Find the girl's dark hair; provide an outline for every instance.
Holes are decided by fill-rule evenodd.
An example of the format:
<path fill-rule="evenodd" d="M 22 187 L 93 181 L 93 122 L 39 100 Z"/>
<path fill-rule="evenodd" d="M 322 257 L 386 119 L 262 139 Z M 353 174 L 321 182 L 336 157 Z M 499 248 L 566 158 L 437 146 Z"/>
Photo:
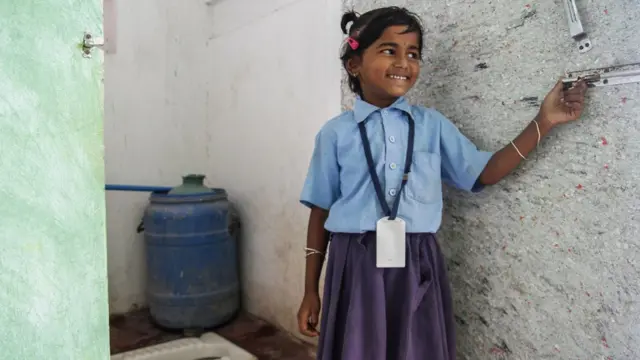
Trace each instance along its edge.
<path fill-rule="evenodd" d="M 423 41 L 423 28 L 420 20 L 418 16 L 404 8 L 393 6 L 375 9 L 360 15 L 352 11 L 344 13 L 341 20 L 341 28 L 344 34 L 350 36 L 358 42 L 358 47 L 354 50 L 350 47 L 348 43 L 344 44 L 341 55 L 341 60 L 345 69 L 348 72 L 347 64 L 348 60 L 356 56 L 362 56 L 363 52 L 377 40 L 388 27 L 393 26 L 405 26 L 408 28 L 402 33 L 410 33 L 415 32 L 418 36 L 420 57 L 422 55 Z M 349 74 L 349 86 L 352 91 L 358 95 L 362 95 L 362 90 L 360 82 L 358 78 Z M 352 23 L 348 29 L 347 26 L 350 23 Z"/>

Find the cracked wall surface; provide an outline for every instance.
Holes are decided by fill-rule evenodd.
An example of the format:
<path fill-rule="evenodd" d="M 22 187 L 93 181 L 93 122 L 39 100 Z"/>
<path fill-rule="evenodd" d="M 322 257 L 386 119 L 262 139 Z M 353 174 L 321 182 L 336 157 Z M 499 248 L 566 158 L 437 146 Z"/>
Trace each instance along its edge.
<path fill-rule="evenodd" d="M 640 173 L 640 84 L 590 89 L 586 113 L 578 122 L 554 130 L 524 165 L 501 183 L 480 194 L 468 195 L 448 188 L 445 192 L 445 216 L 439 236 L 449 262 L 450 276 L 454 291 L 460 359 L 640 359 L 640 285 L 638 278 L 640 255 L 640 197 L 637 186 Z M 426 27 L 426 57 L 420 81 L 408 96 L 412 102 L 437 107 L 482 149 L 497 150 L 514 138 L 534 116 L 543 97 L 564 72 L 640 61 L 640 7 L 636 0 L 600 1 L 588 0 L 578 1 L 579 12 L 594 47 L 581 55 L 570 35 L 561 0 L 532 2 L 500 0 L 380 1 L 346 0 L 342 6 L 362 13 L 373 8 L 390 5 L 406 6 L 420 15 Z M 353 98 L 343 80 L 343 106 L 350 106 Z"/>

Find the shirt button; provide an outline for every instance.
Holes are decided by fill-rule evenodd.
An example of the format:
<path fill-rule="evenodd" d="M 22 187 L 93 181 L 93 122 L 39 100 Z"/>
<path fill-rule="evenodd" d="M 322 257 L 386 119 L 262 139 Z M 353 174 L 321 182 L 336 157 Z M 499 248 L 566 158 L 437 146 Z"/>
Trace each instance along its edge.
<path fill-rule="evenodd" d="M 396 190 L 394 189 L 390 189 L 389 191 L 389 195 L 391 196 L 395 196 L 396 194 Z"/>
<path fill-rule="evenodd" d="M 395 137 L 394 136 L 390 136 L 389 139 L 390 142 L 393 143 L 395 142 Z"/>
<path fill-rule="evenodd" d="M 393 170 L 395 170 L 397 166 L 396 163 L 392 163 L 388 166 Z"/>

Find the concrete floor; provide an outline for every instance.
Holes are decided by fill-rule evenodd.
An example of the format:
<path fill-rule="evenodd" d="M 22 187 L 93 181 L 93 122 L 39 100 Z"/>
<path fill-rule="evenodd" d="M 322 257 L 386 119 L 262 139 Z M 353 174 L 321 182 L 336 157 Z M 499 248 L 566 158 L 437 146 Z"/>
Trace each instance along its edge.
<path fill-rule="evenodd" d="M 235 320 L 213 331 L 253 354 L 261 360 L 310 360 L 315 359 L 315 351 L 313 346 L 303 343 L 265 322 L 250 315 L 242 313 Z M 124 315 L 112 316 L 110 320 L 110 336 L 111 354 L 115 354 L 165 342 L 178 339 L 184 336 L 182 333 L 165 331 L 153 326 L 149 319 L 148 311 L 141 310 Z"/>

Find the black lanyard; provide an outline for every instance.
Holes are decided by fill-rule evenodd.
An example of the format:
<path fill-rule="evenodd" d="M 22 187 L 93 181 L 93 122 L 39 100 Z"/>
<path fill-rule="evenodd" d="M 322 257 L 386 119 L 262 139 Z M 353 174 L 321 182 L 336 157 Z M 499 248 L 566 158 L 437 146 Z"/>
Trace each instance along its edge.
<path fill-rule="evenodd" d="M 407 151 L 405 161 L 405 166 L 401 184 L 396 196 L 392 209 L 390 209 L 386 200 L 378 177 L 376 171 L 372 155 L 370 143 L 367 136 L 364 120 L 359 123 L 359 128 L 365 154 L 371 178 L 379 201 L 383 209 L 385 215 L 389 217 L 390 220 L 394 220 L 397 216 L 401 194 L 408 180 L 409 173 L 411 168 L 413 152 L 415 132 L 415 124 L 411 116 L 408 116 L 409 128 Z"/>

